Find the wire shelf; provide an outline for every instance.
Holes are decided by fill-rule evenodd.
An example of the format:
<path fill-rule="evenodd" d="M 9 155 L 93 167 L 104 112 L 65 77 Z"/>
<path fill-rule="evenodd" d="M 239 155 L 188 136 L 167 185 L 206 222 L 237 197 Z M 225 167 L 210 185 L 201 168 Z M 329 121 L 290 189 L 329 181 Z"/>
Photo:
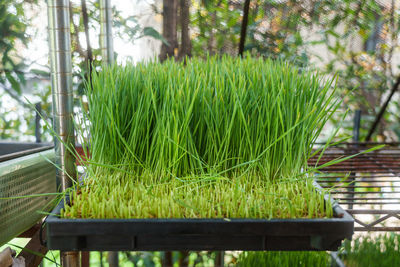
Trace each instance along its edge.
<path fill-rule="evenodd" d="M 341 163 L 320 169 L 321 172 L 317 178 L 318 183 L 324 188 L 330 190 L 332 196 L 348 213 L 352 215 L 355 221 L 355 231 L 400 231 L 400 143 L 384 143 L 385 147 L 370 153 L 360 155 Z M 320 160 L 318 155 L 309 160 L 309 166 L 319 166 L 334 159 L 346 157 L 363 151 L 380 143 L 347 143 L 332 147 L 326 150 Z"/>

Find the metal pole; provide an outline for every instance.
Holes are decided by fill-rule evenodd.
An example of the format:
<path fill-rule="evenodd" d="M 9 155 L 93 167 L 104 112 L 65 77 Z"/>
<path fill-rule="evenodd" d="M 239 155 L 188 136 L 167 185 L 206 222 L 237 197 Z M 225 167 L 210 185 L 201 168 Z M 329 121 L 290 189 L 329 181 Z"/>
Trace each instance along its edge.
<path fill-rule="evenodd" d="M 223 251 L 218 251 L 216 252 L 215 267 L 222 267 L 226 266 L 224 264 L 224 260 L 225 252 Z"/>
<path fill-rule="evenodd" d="M 239 53 L 238 51 L 239 56 L 243 56 L 245 42 L 247 29 L 248 21 L 249 8 L 250 4 L 250 0 L 245 0 L 243 11 L 243 18 L 241 28 L 240 40 L 239 47 Z"/>
<path fill-rule="evenodd" d="M 40 123 L 42 110 L 41 112 L 41 103 L 39 102 L 35 104 L 36 113 L 35 120 L 35 133 L 36 143 L 40 143 L 41 141 L 41 127 Z"/>
<path fill-rule="evenodd" d="M 70 27 L 69 10 L 69 0 L 48 0 L 48 20 L 50 51 L 51 75 L 53 106 L 53 126 L 58 138 L 55 138 L 55 147 L 57 170 L 56 176 L 58 189 L 63 191 L 72 186 L 73 182 L 76 178 L 75 160 L 72 151 L 68 150 L 67 147 L 72 148 L 75 144 L 74 130 L 72 118 L 73 114 L 72 68 L 71 57 Z M 79 267 L 79 252 L 61 252 L 61 262 L 63 266 L 72 267 Z"/>
<path fill-rule="evenodd" d="M 359 135 L 360 129 L 361 111 L 362 110 L 356 110 L 355 113 L 353 124 L 353 141 L 355 142 L 359 142 L 360 140 Z"/>
<path fill-rule="evenodd" d="M 102 57 L 104 63 L 109 64 L 114 62 L 114 56 L 112 36 L 112 9 L 111 5 L 110 0 L 100 0 L 100 23 L 101 29 L 100 38 L 100 45 Z"/>
<path fill-rule="evenodd" d="M 57 182 L 60 191 L 64 191 L 73 184 L 72 179 L 75 179 L 75 162 L 73 154 L 66 147 L 73 147 L 75 143 L 74 130 L 72 118 L 73 114 L 72 68 L 71 60 L 70 39 L 69 0 L 48 0 L 49 32 L 50 51 L 51 73 L 52 92 L 53 102 L 53 127 L 59 138 L 55 138 L 56 162 L 60 169 L 57 173 Z"/>
<path fill-rule="evenodd" d="M 116 251 L 109 251 L 108 253 L 107 260 L 109 264 L 109 267 L 118 267 L 119 265 L 119 261 L 118 256 L 119 258 L 119 253 Z"/>
<path fill-rule="evenodd" d="M 386 110 L 388 105 L 391 100 L 393 96 L 400 86 L 400 76 L 399 76 L 396 81 L 391 90 L 390 93 L 385 102 L 381 108 L 373 123 L 373 124 L 370 129 L 365 140 L 367 142 L 371 141 L 372 136 L 376 129 Z"/>
<path fill-rule="evenodd" d="M 61 266 L 72 267 L 80 267 L 80 265 L 79 252 L 75 251 L 71 251 L 69 252 L 62 252 L 61 255 Z"/>
<path fill-rule="evenodd" d="M 353 142 L 355 142 L 355 148 L 358 148 L 358 142 L 360 141 L 359 138 L 360 126 L 361 116 L 361 110 L 356 110 L 355 113 L 353 121 Z M 349 188 L 350 193 L 348 197 L 350 198 L 350 203 L 348 206 L 349 209 L 353 209 L 354 196 L 353 191 L 354 193 L 354 188 Z M 349 180 L 351 183 L 351 185 L 354 185 L 357 173 L 355 172 L 351 172 L 349 176 Z M 352 154 L 359 153 L 358 149 L 353 150 L 349 152 Z"/>

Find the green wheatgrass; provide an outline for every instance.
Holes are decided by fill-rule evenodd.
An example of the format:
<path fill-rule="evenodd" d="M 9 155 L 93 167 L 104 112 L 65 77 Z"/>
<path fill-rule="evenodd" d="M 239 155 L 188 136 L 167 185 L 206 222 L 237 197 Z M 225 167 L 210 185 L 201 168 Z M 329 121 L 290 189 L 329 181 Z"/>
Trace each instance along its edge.
<path fill-rule="evenodd" d="M 383 267 L 400 266 L 400 235 L 395 233 L 387 233 L 373 236 L 361 236 L 352 241 L 345 240 L 342 250 L 342 257 L 347 266 L 352 267 L 372 266 L 370 267 Z"/>
<path fill-rule="evenodd" d="M 92 78 L 87 84 L 88 112 L 83 114 L 83 121 L 89 121 L 89 125 L 77 126 L 78 130 L 88 127 L 90 131 L 89 149 L 92 157 L 86 161 L 86 178 L 74 194 L 72 205 L 65 208 L 61 216 L 73 218 L 279 218 L 301 218 L 332 217 L 332 208 L 330 204 L 324 205 L 323 196 L 313 188 L 311 178 L 304 178 L 308 171 L 307 162 L 312 153 L 312 148 L 323 127 L 341 103 L 333 96 L 335 91 L 332 79 L 325 80 L 317 74 L 303 69 L 299 69 L 285 62 L 250 58 L 222 57 L 209 57 L 205 60 L 195 58 L 179 63 L 170 60 L 163 63 L 152 62 L 135 65 L 104 67 L 100 73 L 93 73 Z"/>
<path fill-rule="evenodd" d="M 293 181 L 289 180 L 277 182 L 267 181 L 256 175 L 247 175 L 237 178 L 214 177 L 211 181 L 198 181 L 199 177 L 187 178 L 185 182 L 174 180 L 164 183 L 155 184 L 151 182 L 154 177 L 147 177 L 147 173 L 136 177 L 124 174 L 114 174 L 112 175 L 98 175 L 93 178 L 88 178 L 83 186 L 73 193 L 73 205 L 64 207 L 61 216 L 71 218 L 264 218 L 268 219 L 277 218 L 318 218 L 332 217 L 332 208 L 330 204 L 326 205 L 323 200 L 323 195 L 315 190 L 311 179 L 306 178 Z"/>
<path fill-rule="evenodd" d="M 257 267 L 261 266 L 268 267 L 268 266 L 273 267 L 279 266 L 280 267 L 292 267 L 294 266 L 299 267 L 303 266 L 305 267 L 314 266 L 323 267 L 327 267 L 331 266 L 330 255 L 326 252 L 293 251 L 288 252 L 286 251 L 279 251 L 259 252 L 251 251 L 249 252 L 244 252 L 239 256 L 238 261 L 236 265 L 238 267 Z"/>

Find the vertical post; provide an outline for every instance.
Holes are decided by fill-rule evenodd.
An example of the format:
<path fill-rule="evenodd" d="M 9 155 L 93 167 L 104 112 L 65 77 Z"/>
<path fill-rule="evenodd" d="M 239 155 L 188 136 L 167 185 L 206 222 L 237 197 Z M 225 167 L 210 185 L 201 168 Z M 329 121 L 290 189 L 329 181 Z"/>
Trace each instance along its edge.
<path fill-rule="evenodd" d="M 109 251 L 108 254 L 107 259 L 109 266 L 110 267 L 118 267 L 119 265 L 119 261 L 118 256 L 119 258 L 119 253 L 116 251 Z"/>
<path fill-rule="evenodd" d="M 399 76 L 396 81 L 391 90 L 389 95 L 381 108 L 373 123 L 373 124 L 370 129 L 365 140 L 367 142 L 371 141 L 372 136 L 377 127 L 385 112 L 387 108 L 387 107 L 391 100 L 393 96 L 400 86 L 400 76 Z"/>
<path fill-rule="evenodd" d="M 72 68 L 71 57 L 70 27 L 69 10 L 69 0 L 48 0 L 48 20 L 50 51 L 51 75 L 53 110 L 53 126 L 58 138 L 55 138 L 55 147 L 57 170 L 56 175 L 58 190 L 63 191 L 72 185 L 76 177 L 75 160 L 71 150 L 75 144 L 74 130 L 72 118 L 73 114 Z M 63 266 L 72 267 L 79 267 L 79 252 L 61 252 L 61 262 Z"/>
<path fill-rule="evenodd" d="M 353 142 L 355 142 L 354 148 L 355 149 L 350 152 L 353 154 L 360 152 L 358 151 L 359 143 L 358 145 L 359 139 L 360 126 L 361 114 L 361 110 L 356 110 L 355 113 L 353 121 Z M 348 206 L 349 210 L 353 209 L 354 195 L 354 188 L 349 188 L 350 195 L 349 193 L 350 204 Z M 349 176 L 349 180 L 352 186 L 355 185 L 357 172 L 351 172 Z"/>
<path fill-rule="evenodd" d="M 359 142 L 360 138 L 359 139 L 360 126 L 361 114 L 361 110 L 356 110 L 355 113 L 353 124 L 353 141 L 355 142 Z"/>
<path fill-rule="evenodd" d="M 75 161 L 72 152 L 67 149 L 67 147 L 73 148 L 75 142 L 73 122 L 72 120 L 73 112 L 72 70 L 71 56 L 69 8 L 69 0 L 48 0 L 49 33 L 51 72 L 52 95 L 53 101 L 53 127 L 59 138 L 55 138 L 56 163 L 59 167 L 57 173 L 57 185 L 62 192 L 72 185 L 72 179 L 75 179 Z"/>
<path fill-rule="evenodd" d="M 35 104 L 36 113 L 35 118 L 35 133 L 36 143 L 40 143 L 41 141 L 41 127 L 40 123 L 41 117 L 41 103 L 39 102 Z"/>
<path fill-rule="evenodd" d="M 223 251 L 217 251 L 216 254 L 215 263 L 214 261 L 215 267 L 222 267 L 226 266 L 224 264 L 224 260 L 225 252 Z"/>
<path fill-rule="evenodd" d="M 79 252 L 75 251 L 71 251 L 69 252 L 62 252 L 61 255 L 61 266 L 70 267 L 80 267 L 80 265 Z"/>
<path fill-rule="evenodd" d="M 240 38 L 239 49 L 239 53 L 238 51 L 239 56 L 241 56 L 243 55 L 245 42 L 247 29 L 248 21 L 249 8 L 250 4 L 250 0 L 245 0 L 243 11 L 243 17 L 242 21 Z"/>
<path fill-rule="evenodd" d="M 110 0 L 100 0 L 100 24 L 101 28 L 100 39 L 100 45 L 103 63 L 110 64 L 114 62 L 114 56 L 112 36 L 112 9 L 111 5 Z"/>

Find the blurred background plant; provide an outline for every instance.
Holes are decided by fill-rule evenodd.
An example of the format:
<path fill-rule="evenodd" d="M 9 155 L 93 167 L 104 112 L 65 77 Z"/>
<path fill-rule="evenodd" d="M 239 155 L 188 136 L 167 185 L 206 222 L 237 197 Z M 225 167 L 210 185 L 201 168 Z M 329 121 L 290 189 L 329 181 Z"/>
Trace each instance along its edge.
<path fill-rule="evenodd" d="M 399 74 L 399 62 L 400 2 L 392 0 L 354 0 L 340 1 L 318 0 L 251 0 L 250 4 L 247 37 L 244 51 L 250 51 L 253 55 L 288 60 L 301 67 L 314 68 L 328 75 L 338 74 L 337 84 L 341 89 L 338 94 L 345 99 L 343 109 L 349 108 L 351 113 L 357 109 L 362 110 L 361 131 L 361 140 L 366 137 L 369 128 Z M 243 16 L 244 0 L 132 0 L 128 1 L 113 1 L 113 28 L 115 40 L 121 40 L 128 44 L 141 43 L 140 50 L 131 48 L 116 49 L 117 62 L 123 63 L 127 60 L 138 60 L 138 53 L 146 54 L 147 60 L 157 55 L 161 61 L 171 56 L 180 59 L 189 56 L 205 56 L 209 54 L 224 54 L 237 55 Z M 25 97 L 32 103 L 41 102 L 44 117 L 50 117 L 48 60 L 41 64 L 29 54 L 29 50 L 38 37 L 38 29 L 45 26 L 39 25 L 35 18 L 45 14 L 45 0 L 5 0 L 0 2 L 0 58 L 0 93 L 1 97 L 0 136 L 7 139 L 33 140 L 35 111 L 26 102 Z M 102 63 L 98 42 L 99 24 L 99 3 L 95 0 L 72 0 L 71 5 L 71 34 L 74 70 L 74 82 L 77 98 L 83 95 L 82 80 L 88 76 L 90 63 L 97 69 Z M 388 141 L 400 138 L 398 95 L 394 95 L 372 140 Z M 352 125 L 350 116 L 344 124 L 342 134 L 351 134 Z M 131 14 L 123 11 L 125 6 L 138 7 L 137 13 Z M 333 118 L 332 123 L 337 124 L 340 118 Z M 146 43 L 137 40 L 146 39 Z"/>
<path fill-rule="evenodd" d="M 360 109 L 363 113 L 361 124 L 361 141 L 365 138 L 374 118 L 399 74 L 399 62 L 400 2 L 391 0 L 349 0 L 345 1 L 311 0 L 302 1 L 296 0 L 279 1 L 275 0 L 252 0 L 250 4 L 248 29 L 245 50 L 249 50 L 255 56 L 260 56 L 284 59 L 303 67 L 311 67 L 328 75 L 338 74 L 337 84 L 341 89 L 339 93 L 345 99 L 343 109 L 349 108 L 353 111 Z M 204 52 L 237 54 L 240 30 L 243 14 L 243 1 L 220 1 L 203 0 L 193 1 L 191 21 L 193 55 L 204 56 Z M 379 126 L 373 140 L 385 141 L 396 140 L 400 137 L 398 101 L 392 100 Z M 350 117 L 344 125 L 343 133 L 351 134 L 353 126 Z M 337 124 L 340 118 L 333 118 L 333 123 Z"/>
<path fill-rule="evenodd" d="M 42 117 L 50 121 L 51 115 L 51 103 L 50 72 L 48 57 L 48 48 L 39 46 L 47 45 L 47 19 L 42 17 L 46 15 L 46 2 L 42 0 L 5 0 L 0 2 L 0 135 L 1 139 L 28 141 L 35 141 L 35 121 L 36 113 L 35 104 L 40 103 Z M 99 23 L 99 4 L 97 0 L 89 1 L 70 1 L 71 38 L 73 70 L 73 78 L 76 101 L 76 109 L 80 106 L 79 102 L 83 95 L 83 81 L 91 70 L 88 66 L 93 66 L 95 69 L 101 65 L 101 55 L 98 43 Z M 148 37 L 157 40 L 164 40 L 161 34 L 151 26 L 142 27 L 138 21 L 139 16 L 123 16 L 121 10 L 113 7 L 113 33 L 118 38 L 132 43 L 141 38 Z M 45 123 L 41 121 L 42 135 L 42 140 L 51 141 L 50 131 L 46 129 Z M 130 1 L 133 6 L 135 1 Z M 114 54 L 118 56 L 118 51 Z M 39 58 L 34 57 L 39 54 Z"/>
<path fill-rule="evenodd" d="M 9 139 L 14 138 L 18 139 L 21 135 L 30 136 L 34 136 L 34 112 L 30 106 L 23 98 L 23 92 L 27 90 L 35 92 L 37 96 L 44 104 L 43 109 L 48 110 L 50 105 L 48 97 L 49 85 L 45 83 L 39 86 L 47 90 L 32 90 L 33 88 L 37 89 L 39 87 L 38 82 L 42 81 L 44 75 L 47 80 L 47 74 L 34 69 L 28 72 L 29 66 L 32 62 L 31 59 L 25 59 L 19 51 L 28 44 L 32 36 L 27 34 L 27 30 L 30 18 L 25 13 L 25 8 L 30 8 L 37 4 L 37 1 L 19 1 L 5 0 L 0 2 L 0 56 L 1 60 L 0 65 L 0 135 L 1 139 Z"/>

